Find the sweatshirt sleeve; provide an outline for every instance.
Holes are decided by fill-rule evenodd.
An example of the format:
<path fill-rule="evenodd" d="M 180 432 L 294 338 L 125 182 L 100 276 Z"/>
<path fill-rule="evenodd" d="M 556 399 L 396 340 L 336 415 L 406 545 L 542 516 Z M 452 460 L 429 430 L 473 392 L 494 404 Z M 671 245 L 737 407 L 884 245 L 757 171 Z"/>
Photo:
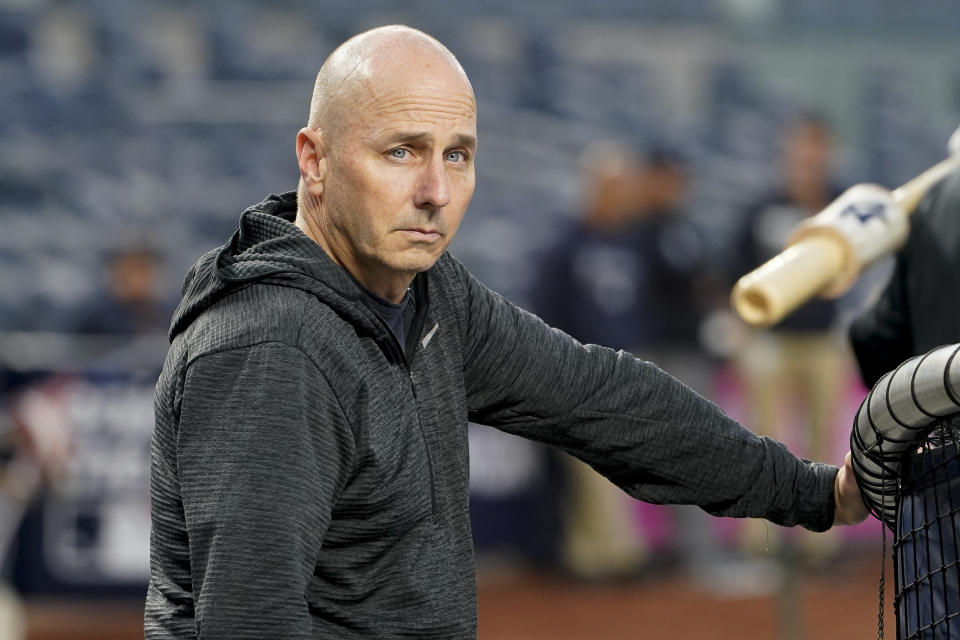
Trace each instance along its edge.
<path fill-rule="evenodd" d="M 487 289 L 460 266 L 465 295 L 464 362 L 469 419 L 560 448 L 585 461 L 635 498 L 655 503 L 696 504 L 713 515 L 762 517 L 787 526 L 799 524 L 816 531 L 829 529 L 834 517 L 833 486 L 837 468 L 796 458 L 779 442 L 755 435 L 731 419 L 709 401 L 653 365 L 627 353 L 593 345 L 583 345 Z"/>
<path fill-rule="evenodd" d="M 188 537 L 197 637 L 213 639 L 311 638 L 311 620 L 305 596 L 331 516 L 332 505 L 347 478 L 354 454 L 352 434 L 333 395 L 319 370 L 301 350 L 285 344 L 269 342 L 203 356 L 191 364 L 186 373 L 177 446 L 177 468 Z"/>

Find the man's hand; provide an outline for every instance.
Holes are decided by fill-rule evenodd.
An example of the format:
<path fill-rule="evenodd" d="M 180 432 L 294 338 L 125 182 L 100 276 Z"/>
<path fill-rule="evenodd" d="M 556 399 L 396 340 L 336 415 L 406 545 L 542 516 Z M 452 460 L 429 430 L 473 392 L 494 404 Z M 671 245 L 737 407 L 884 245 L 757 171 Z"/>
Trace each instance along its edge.
<path fill-rule="evenodd" d="M 848 451 L 845 458 L 844 466 L 840 469 L 835 481 L 834 489 L 835 507 L 834 525 L 849 525 L 861 523 L 867 516 L 869 512 L 863 500 L 852 469 L 851 460 L 851 455 Z"/>

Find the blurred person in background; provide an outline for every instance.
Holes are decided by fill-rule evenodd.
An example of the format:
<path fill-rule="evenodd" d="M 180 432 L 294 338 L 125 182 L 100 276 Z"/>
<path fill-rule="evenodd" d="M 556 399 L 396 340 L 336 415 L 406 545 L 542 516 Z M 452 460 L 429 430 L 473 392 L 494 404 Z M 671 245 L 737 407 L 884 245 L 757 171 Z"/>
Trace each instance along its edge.
<path fill-rule="evenodd" d="M 834 426 L 850 373 L 850 357 L 840 334 L 838 301 L 814 297 L 773 328 L 752 332 L 734 360 L 747 396 L 748 424 L 758 432 L 792 444 L 806 457 L 830 456 Z M 782 251 L 791 231 L 806 218 L 816 214 L 836 198 L 842 191 L 834 181 L 832 164 L 834 144 L 830 127 L 820 115 L 809 113 L 800 115 L 786 125 L 781 142 L 782 180 L 748 207 L 732 249 L 732 282 Z M 744 521 L 741 542 L 749 554 L 760 554 L 779 543 L 778 535 L 761 520 Z M 826 562 L 836 547 L 836 540 L 828 536 L 804 536 L 801 549 L 814 564 Z"/>
<path fill-rule="evenodd" d="M 89 334 L 131 335 L 166 331 L 171 306 L 165 302 L 160 294 L 160 256 L 154 249 L 142 244 L 131 244 L 119 248 L 109 255 L 106 264 L 106 281 L 101 293 L 85 306 L 75 327 L 76 333 Z"/>
<path fill-rule="evenodd" d="M 644 277 L 647 296 L 646 308 L 653 311 L 653 330 L 646 342 L 637 345 L 637 355 L 657 363 L 663 369 L 682 380 L 700 394 L 709 396 L 713 379 L 713 365 L 705 356 L 699 341 L 700 328 L 706 314 L 716 303 L 722 284 L 711 272 L 707 254 L 707 245 L 700 227 L 691 220 L 686 211 L 690 190 L 691 176 L 687 159 L 677 146 L 662 141 L 650 145 L 644 152 L 635 177 L 634 202 L 636 225 L 635 235 L 639 253 L 644 263 Z"/>
<path fill-rule="evenodd" d="M 723 281 L 713 271 L 702 229 L 690 219 L 687 210 L 693 176 L 688 159 L 677 145 L 661 140 L 646 147 L 635 180 L 636 241 L 645 266 L 647 297 L 647 313 L 655 318 L 654 331 L 648 342 L 637 346 L 636 355 L 651 361 L 705 397 L 712 397 L 717 362 L 706 353 L 700 340 L 702 323 L 721 298 Z M 711 520 L 702 510 L 690 505 L 674 505 L 668 510 L 672 533 L 668 552 L 684 571 L 702 586 L 712 588 L 721 583 L 723 562 Z"/>
<path fill-rule="evenodd" d="M 0 416 L 0 567 L 8 567 L 15 554 L 15 539 L 28 508 L 48 490 L 66 470 L 70 459 L 71 435 L 69 423 L 62 411 L 45 397 L 43 387 L 19 392 L 12 398 L 4 398 L 3 412 Z M 0 581 L 0 640 L 19 640 L 26 637 L 26 617 L 18 595 Z M 52 387 L 57 381 L 50 381 Z"/>
<path fill-rule="evenodd" d="M 697 345 L 697 332 L 708 297 L 705 289 L 704 246 L 699 230 L 683 214 L 689 180 L 685 160 L 675 148 L 662 143 L 645 147 L 638 153 L 621 143 L 607 141 L 588 146 L 581 159 L 585 198 L 582 215 L 542 257 L 531 297 L 534 311 L 549 323 L 583 342 L 625 349 L 677 376 L 703 395 L 709 395 L 710 366 Z M 562 559 L 565 569 L 575 577 L 590 579 L 616 579 L 641 576 L 667 568 L 676 561 L 676 544 L 691 552 L 689 539 L 651 553 L 644 526 L 637 527 L 636 506 L 624 493 L 578 459 L 564 455 L 571 482 Z M 700 519 L 679 528 L 680 537 L 709 535 Z"/>
<path fill-rule="evenodd" d="M 622 348 L 652 360 L 680 378 L 682 372 L 700 383 L 690 383 L 698 392 L 707 393 L 710 384 L 699 362 L 698 329 L 703 316 L 716 298 L 719 283 L 711 280 L 705 257 L 705 243 L 700 229 L 684 214 L 690 179 L 685 158 L 675 147 L 660 143 L 636 151 L 622 143 L 603 142 L 587 147 L 582 160 L 585 200 L 582 214 L 541 257 L 537 282 L 530 294 L 533 308 L 551 323 L 582 341 Z"/>
<path fill-rule="evenodd" d="M 359 637 L 473 638 L 477 632 L 477 592 L 468 506 L 467 420 L 562 448 L 588 463 L 635 498 L 664 503 L 694 503 L 717 515 L 751 515 L 819 530 L 862 520 L 867 514 L 850 469 L 798 459 L 773 440 L 757 437 L 726 416 L 719 408 L 655 366 L 614 349 L 583 345 L 486 288 L 446 251 L 473 194 L 477 104 L 465 72 L 448 49 L 430 36 L 404 26 L 376 28 L 350 39 L 331 54 L 317 75 L 308 123 L 297 135 L 299 191 L 271 196 L 243 212 L 239 228 L 225 245 L 206 254 L 190 269 L 171 329 L 172 343 L 157 388 L 151 483 L 151 576 L 145 607 L 146 638 Z"/>
<path fill-rule="evenodd" d="M 537 280 L 531 292 L 532 309 L 545 321 L 585 343 L 601 344 L 633 352 L 652 341 L 656 317 L 649 313 L 645 261 L 638 249 L 636 224 L 639 158 L 623 143 L 604 141 L 587 146 L 581 158 L 584 198 L 583 213 L 540 259 Z M 562 455 L 568 483 L 564 505 L 564 529 L 559 562 L 566 573 L 579 579 L 600 580 L 639 576 L 649 563 L 648 546 L 636 521 L 634 503 L 624 492 L 574 456 Z"/>
<path fill-rule="evenodd" d="M 582 215 L 573 221 L 555 244 L 540 257 L 538 279 L 530 295 L 535 311 L 547 321 L 585 343 L 602 344 L 634 352 L 642 345 L 648 345 L 654 340 L 657 319 L 648 313 L 647 266 L 638 248 L 638 178 L 641 159 L 626 145 L 611 141 L 595 142 L 586 148 L 581 159 L 584 199 Z"/>

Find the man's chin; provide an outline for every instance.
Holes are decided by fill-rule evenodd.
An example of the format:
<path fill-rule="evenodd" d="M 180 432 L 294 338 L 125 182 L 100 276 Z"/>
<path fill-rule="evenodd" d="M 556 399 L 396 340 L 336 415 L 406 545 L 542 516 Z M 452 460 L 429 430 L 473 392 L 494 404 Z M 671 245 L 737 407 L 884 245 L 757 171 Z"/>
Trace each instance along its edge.
<path fill-rule="evenodd" d="M 393 261 L 393 267 L 398 270 L 413 273 L 417 273 L 429 270 L 439 258 L 442 254 L 443 250 L 430 251 L 418 248 L 413 248 L 405 251 Z"/>

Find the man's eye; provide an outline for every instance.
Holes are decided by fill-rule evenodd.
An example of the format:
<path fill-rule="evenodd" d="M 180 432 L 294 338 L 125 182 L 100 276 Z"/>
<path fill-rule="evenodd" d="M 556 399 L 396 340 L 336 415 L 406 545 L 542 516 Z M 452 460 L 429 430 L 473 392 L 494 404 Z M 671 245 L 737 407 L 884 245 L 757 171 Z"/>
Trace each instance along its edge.
<path fill-rule="evenodd" d="M 390 151 L 389 154 L 390 156 L 398 159 L 402 159 L 408 156 L 408 149 L 402 148 L 397 148 Z"/>
<path fill-rule="evenodd" d="M 447 153 L 446 159 L 451 162 L 460 162 L 465 161 L 466 157 L 462 151 L 452 151 Z"/>

